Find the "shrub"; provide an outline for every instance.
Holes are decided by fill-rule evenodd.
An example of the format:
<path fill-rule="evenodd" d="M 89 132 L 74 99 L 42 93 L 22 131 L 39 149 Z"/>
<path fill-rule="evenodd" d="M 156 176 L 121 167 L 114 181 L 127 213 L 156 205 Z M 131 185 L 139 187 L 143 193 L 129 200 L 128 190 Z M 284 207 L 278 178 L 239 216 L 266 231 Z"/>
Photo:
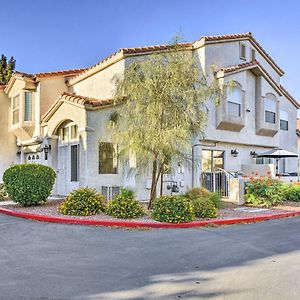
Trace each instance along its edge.
<path fill-rule="evenodd" d="M 85 216 L 94 215 L 100 212 L 105 212 L 105 197 L 103 196 L 94 189 L 86 187 L 84 188 L 79 188 L 73 191 L 65 198 L 64 202 L 60 205 L 59 210 L 62 214 L 68 215 L 72 215 Z"/>
<path fill-rule="evenodd" d="M 217 209 L 214 204 L 210 199 L 202 198 L 195 198 L 191 200 L 195 214 L 196 217 L 201 218 L 213 218 L 217 217 L 218 212 Z"/>
<path fill-rule="evenodd" d="M 211 192 L 204 188 L 194 188 L 186 192 L 186 197 L 190 199 L 192 199 L 200 197 L 207 197 L 211 195 Z"/>
<path fill-rule="evenodd" d="M 183 196 L 163 196 L 154 200 L 152 214 L 153 219 L 161 222 L 180 223 L 194 221 L 195 217 L 193 206 L 190 200 Z"/>
<path fill-rule="evenodd" d="M 186 197 L 190 199 L 203 198 L 209 200 L 214 203 L 215 207 L 217 208 L 221 208 L 222 204 L 221 199 L 221 197 L 219 193 L 213 193 L 204 188 L 194 188 L 192 189 L 186 193 Z"/>
<path fill-rule="evenodd" d="M 55 171 L 50 167 L 39 164 L 18 164 L 20 165 L 15 165 L 9 168 L 4 172 L 3 179 L 6 191 L 11 199 L 15 202 L 25 206 L 37 205 L 43 202 L 47 201 L 47 199 L 50 195 L 55 181 L 56 175 Z"/>
<path fill-rule="evenodd" d="M 108 203 L 107 212 L 107 214 L 117 218 L 128 219 L 137 218 L 143 215 L 144 215 L 144 210 L 142 206 L 138 201 L 134 199 L 134 192 L 130 190 L 125 189 L 121 189 L 121 193 Z"/>
<path fill-rule="evenodd" d="M 4 201 L 5 199 L 8 195 L 6 191 L 4 183 L 0 183 L 0 201 Z"/>
<path fill-rule="evenodd" d="M 285 185 L 284 188 L 284 199 L 288 201 L 291 201 L 300 202 L 300 186 L 298 185 Z"/>
<path fill-rule="evenodd" d="M 249 183 L 246 184 L 245 193 L 246 203 L 250 203 L 256 205 L 269 207 L 276 204 L 280 203 L 284 199 L 284 195 L 283 184 L 282 182 L 276 179 L 266 178 L 260 178 L 258 179 L 251 179 Z"/>

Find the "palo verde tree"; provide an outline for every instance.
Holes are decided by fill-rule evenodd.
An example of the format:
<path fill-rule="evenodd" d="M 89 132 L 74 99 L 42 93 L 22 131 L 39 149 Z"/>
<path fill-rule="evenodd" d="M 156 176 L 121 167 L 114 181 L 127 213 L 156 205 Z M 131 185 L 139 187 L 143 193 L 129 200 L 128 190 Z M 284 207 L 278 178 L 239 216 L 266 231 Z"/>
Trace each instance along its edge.
<path fill-rule="evenodd" d="M 206 115 L 205 102 L 211 100 L 218 101 L 221 93 L 220 86 L 214 78 L 208 82 L 207 77 L 202 73 L 196 58 L 185 44 L 176 42 L 169 45 L 166 50 L 156 54 L 152 54 L 142 59 L 135 59 L 125 70 L 124 75 L 116 80 L 115 104 L 119 104 L 118 117 L 111 125 L 113 138 L 118 145 L 120 154 L 134 153 L 138 168 L 152 168 L 152 182 L 150 196 L 149 209 L 156 196 L 158 183 L 166 165 L 170 160 L 177 161 L 183 161 L 190 158 L 191 144 L 193 139 L 201 134 L 206 123 Z"/>
<path fill-rule="evenodd" d="M 3 54 L 2 53 L 0 60 L 0 85 L 6 85 L 10 79 L 15 69 L 15 60 L 12 56 L 7 62 L 7 57 Z"/>

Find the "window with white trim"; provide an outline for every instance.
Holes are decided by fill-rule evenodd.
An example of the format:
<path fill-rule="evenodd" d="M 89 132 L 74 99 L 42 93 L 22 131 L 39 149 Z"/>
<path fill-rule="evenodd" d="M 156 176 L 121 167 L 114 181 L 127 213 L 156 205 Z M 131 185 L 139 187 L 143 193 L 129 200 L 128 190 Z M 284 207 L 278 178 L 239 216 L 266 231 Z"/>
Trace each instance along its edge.
<path fill-rule="evenodd" d="M 24 121 L 32 121 L 32 100 L 33 96 L 32 92 L 27 92 L 26 90 L 25 95 L 24 112 Z"/>
<path fill-rule="evenodd" d="M 19 113 L 20 111 L 20 95 L 15 95 L 17 96 L 13 97 L 12 102 L 12 124 L 14 125 L 18 123 L 19 123 L 20 119 Z"/>
<path fill-rule="evenodd" d="M 112 143 L 108 142 L 100 142 L 99 145 L 99 174 L 117 174 L 117 169 L 118 165 L 117 160 L 117 146 Z"/>
<path fill-rule="evenodd" d="M 268 123 L 275 124 L 276 122 L 276 100 L 274 99 L 269 98 L 265 98 L 264 103 L 264 108 L 265 122 Z"/>
<path fill-rule="evenodd" d="M 244 43 L 240 43 L 240 58 L 244 60 L 246 60 L 246 45 Z"/>
<path fill-rule="evenodd" d="M 286 130 L 287 132 L 288 128 L 288 112 L 281 110 L 280 111 L 280 129 L 282 130 Z"/>
<path fill-rule="evenodd" d="M 240 87 L 238 86 L 236 86 L 232 88 L 231 87 L 227 87 L 227 96 L 228 114 L 231 116 L 239 117 L 241 116 L 242 98 L 242 92 Z"/>

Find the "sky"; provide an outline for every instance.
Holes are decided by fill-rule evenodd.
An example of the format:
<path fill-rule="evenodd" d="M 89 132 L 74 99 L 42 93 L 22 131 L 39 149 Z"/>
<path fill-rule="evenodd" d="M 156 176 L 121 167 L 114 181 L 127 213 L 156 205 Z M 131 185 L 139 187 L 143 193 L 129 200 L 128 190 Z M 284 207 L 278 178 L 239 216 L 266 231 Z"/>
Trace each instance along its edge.
<path fill-rule="evenodd" d="M 214 35 L 245 32 L 251 31 L 257 40 L 286 73 L 282 79 L 282 83 L 294 97 L 300 101 L 299 55 L 300 43 L 300 1 L 294 0 L 259 0 L 220 1 L 216 0 L 205 1 L 199 0 L 70 0 L 32 0 L 28 1 L 20 0 L 0 0 L 0 52 L 9 57 L 13 56 L 17 59 L 16 69 L 28 73 L 34 73 L 76 68 L 87 67 L 92 65 L 121 48 L 168 43 L 175 34 L 179 33 L 183 36 L 185 41 L 193 41 L 205 35 Z"/>

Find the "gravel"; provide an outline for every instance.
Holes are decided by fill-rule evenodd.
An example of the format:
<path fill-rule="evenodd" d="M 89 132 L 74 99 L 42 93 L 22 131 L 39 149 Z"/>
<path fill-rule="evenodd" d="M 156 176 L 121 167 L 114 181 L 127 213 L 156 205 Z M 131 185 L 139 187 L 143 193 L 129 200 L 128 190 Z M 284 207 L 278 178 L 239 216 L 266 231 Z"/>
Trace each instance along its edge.
<path fill-rule="evenodd" d="M 266 215 L 272 215 L 280 213 L 290 212 L 295 211 L 300 211 L 300 203 L 286 201 L 281 204 L 265 210 L 259 210 L 251 209 L 251 212 L 249 211 L 234 210 L 237 208 L 246 207 L 248 206 L 238 206 L 234 204 L 228 202 L 224 202 L 222 207 L 219 211 L 218 219 L 225 219 L 247 217 L 259 216 Z M 59 205 L 62 203 L 63 199 L 52 199 L 45 203 L 37 206 L 29 207 L 23 207 L 17 204 L 11 204 L 5 205 L 5 202 L 1 202 L 0 204 L 3 208 L 13 210 L 13 211 L 30 213 L 48 216 L 62 217 L 71 218 L 83 219 L 96 220 L 121 220 L 116 218 L 109 216 L 103 213 L 91 216 L 69 216 L 61 214 L 58 210 Z M 155 222 L 148 214 L 140 218 L 134 219 L 134 221 Z M 208 220 L 206 219 L 198 219 L 201 220 Z"/>

